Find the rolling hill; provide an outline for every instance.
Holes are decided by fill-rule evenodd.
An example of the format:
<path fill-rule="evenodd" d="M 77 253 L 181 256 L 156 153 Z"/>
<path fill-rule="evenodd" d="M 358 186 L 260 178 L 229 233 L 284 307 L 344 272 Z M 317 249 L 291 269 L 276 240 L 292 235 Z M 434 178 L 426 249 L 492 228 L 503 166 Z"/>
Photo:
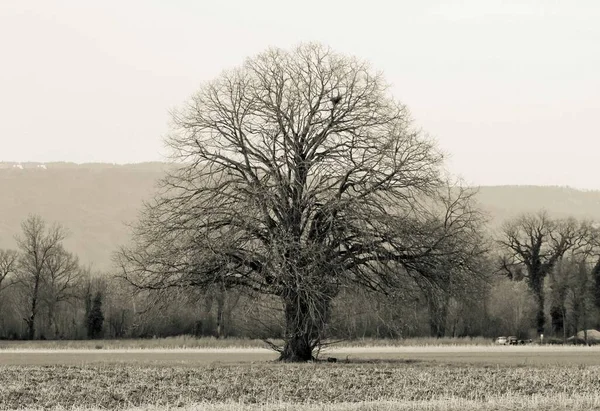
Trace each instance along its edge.
<path fill-rule="evenodd" d="M 20 232 L 20 224 L 30 213 L 40 214 L 47 222 L 58 222 L 68 229 L 70 236 L 65 242 L 65 246 L 80 257 L 81 261 L 98 270 L 109 270 L 111 266 L 111 255 L 118 246 L 127 243 L 130 231 L 126 224 L 135 221 L 144 200 L 151 199 L 157 183 L 168 165 L 163 163 L 147 163 L 124 165 L 102 164 L 48 163 L 0 163 L 0 248 L 16 248 L 15 236 Z M 570 216 L 600 220 L 600 191 L 583 191 L 565 187 L 515 186 L 485 186 L 480 188 L 478 198 L 481 208 L 489 214 L 491 227 L 496 226 L 505 219 L 527 211 L 535 211 L 544 208 L 557 217 Z"/>

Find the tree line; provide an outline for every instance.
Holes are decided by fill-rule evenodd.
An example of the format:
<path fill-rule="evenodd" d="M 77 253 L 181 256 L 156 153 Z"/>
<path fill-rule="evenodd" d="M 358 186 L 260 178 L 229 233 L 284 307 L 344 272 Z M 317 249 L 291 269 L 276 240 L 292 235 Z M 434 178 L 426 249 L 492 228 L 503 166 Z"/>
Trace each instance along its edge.
<path fill-rule="evenodd" d="M 55 224 L 50 227 L 38 216 L 33 215 L 21 223 L 22 232 L 17 238 L 18 250 L 0 250 L 0 294 L 1 336 L 5 338 L 63 338 L 67 335 L 94 338 L 102 333 L 104 319 L 102 310 L 103 292 L 96 288 L 89 270 L 80 265 L 78 257 L 66 250 L 62 244 L 68 233 L 61 225 Z M 80 301 L 83 305 L 83 313 L 78 310 Z"/>
<path fill-rule="evenodd" d="M 578 222 L 572 219 L 553 219 L 544 212 L 520 216 L 505 223 L 495 239 L 481 269 L 485 274 L 465 280 L 459 277 L 451 278 L 444 289 L 422 288 L 388 294 L 374 293 L 360 287 L 348 288 L 341 292 L 332 307 L 326 333 L 329 339 L 436 337 L 494 337 L 500 335 L 517 335 L 521 338 L 534 338 L 542 333 L 558 342 L 591 328 L 600 328 L 600 254 L 596 227 L 590 222 Z M 139 290 L 119 274 L 94 273 L 62 246 L 67 231 L 58 224 L 49 226 L 38 216 L 31 216 L 23 222 L 17 250 L 0 250 L 0 339 L 54 339 L 145 338 L 187 335 L 222 338 L 229 337 L 279 339 L 285 334 L 283 313 L 276 299 L 268 296 L 260 297 L 238 290 L 219 287 L 158 290 Z M 534 267 L 546 267 L 535 272 Z"/>

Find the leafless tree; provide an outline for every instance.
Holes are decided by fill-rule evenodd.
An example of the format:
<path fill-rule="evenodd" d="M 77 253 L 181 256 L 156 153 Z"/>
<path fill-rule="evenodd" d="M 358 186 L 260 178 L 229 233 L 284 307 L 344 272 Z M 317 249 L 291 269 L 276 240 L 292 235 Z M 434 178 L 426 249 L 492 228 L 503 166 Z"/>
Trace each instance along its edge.
<path fill-rule="evenodd" d="M 6 250 L 0 249 L 0 293 L 5 289 L 9 287 L 14 279 L 15 278 L 10 278 L 15 275 L 17 269 L 18 259 L 18 252 L 14 250 Z"/>
<path fill-rule="evenodd" d="M 355 285 L 378 291 L 405 288 L 417 281 L 436 285 L 442 273 L 470 263 L 470 256 L 478 253 L 462 240 L 476 230 L 477 211 L 471 207 L 472 192 L 446 189 L 441 168 L 443 157 L 432 142 L 413 126 L 407 108 L 390 97 L 381 74 L 373 72 L 366 63 L 310 43 L 289 52 L 274 48 L 248 61 L 241 68 L 225 72 L 216 81 L 205 84 L 187 105 L 173 114 L 173 132 L 167 140 L 178 168 L 165 179 L 161 193 L 148 206 L 134 233 L 134 244 L 117 256 L 126 278 L 140 288 L 155 289 L 174 287 L 208 287 L 216 284 L 280 298 L 285 318 L 285 342 L 280 359 L 286 361 L 307 361 L 322 340 L 332 301 L 342 287 Z"/>
<path fill-rule="evenodd" d="M 72 302 L 79 297 L 84 276 L 84 274 L 80 267 L 78 258 L 71 253 L 67 251 L 59 244 L 53 252 L 49 254 L 44 266 L 45 273 L 43 277 L 44 287 L 41 294 L 43 302 L 46 304 L 50 331 L 53 332 L 55 337 L 59 335 L 58 322 L 56 316 L 59 305 L 64 302 Z"/>
<path fill-rule="evenodd" d="M 502 269 L 513 279 L 525 279 L 537 302 L 538 310 L 536 318 L 537 334 L 543 334 L 545 325 L 544 302 L 544 280 L 567 251 L 574 250 L 584 247 L 588 244 L 589 234 L 591 227 L 588 223 L 580 223 L 573 219 L 551 219 L 544 210 L 534 214 L 524 214 L 504 224 L 499 242 L 505 252 L 500 263 Z"/>
<path fill-rule="evenodd" d="M 445 185 L 446 192 L 441 203 L 444 224 L 448 224 L 446 231 L 452 233 L 452 243 L 446 254 L 441 247 L 440 257 L 435 265 L 428 268 L 432 273 L 424 278 L 426 279 L 432 275 L 436 278 L 435 284 L 428 281 L 418 281 L 428 308 L 430 332 L 431 336 L 442 337 L 446 335 L 446 329 L 449 305 L 452 299 L 458 298 L 463 301 L 470 299 L 485 300 L 485 287 L 488 281 L 489 267 L 488 255 L 489 245 L 487 239 L 482 233 L 480 229 L 484 221 L 478 210 L 473 207 L 473 197 L 477 192 L 451 185 Z M 460 260 L 453 254 L 458 251 Z M 444 248 L 448 244 L 440 244 Z"/>
<path fill-rule="evenodd" d="M 56 254 L 62 250 L 61 244 L 66 236 L 65 230 L 59 225 L 55 225 L 47 229 L 44 221 L 38 216 L 34 215 L 27 218 L 22 224 L 22 235 L 17 238 L 18 244 L 21 251 L 21 257 L 19 262 L 18 277 L 19 283 L 25 287 L 28 296 L 29 312 L 28 317 L 24 319 L 27 325 L 28 339 L 34 339 L 36 319 L 40 306 L 40 299 L 45 278 L 48 272 L 48 267 L 56 257 Z"/>
<path fill-rule="evenodd" d="M 0 297 L 5 289 L 9 287 L 14 284 L 18 261 L 18 253 L 14 250 L 8 250 L 0 249 Z"/>

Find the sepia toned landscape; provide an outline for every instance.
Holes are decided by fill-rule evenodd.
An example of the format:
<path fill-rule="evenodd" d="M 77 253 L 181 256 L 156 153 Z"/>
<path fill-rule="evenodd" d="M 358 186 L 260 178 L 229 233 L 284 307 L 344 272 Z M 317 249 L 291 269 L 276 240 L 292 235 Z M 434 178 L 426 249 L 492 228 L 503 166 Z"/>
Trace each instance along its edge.
<path fill-rule="evenodd" d="M 0 410 L 354 410 L 358 411 L 425 410 L 600 410 L 600 182 L 597 171 L 600 61 L 597 57 L 599 6 L 590 0 L 544 2 L 524 1 L 323 2 L 157 1 L 54 2 L 5 0 L 0 7 Z"/>

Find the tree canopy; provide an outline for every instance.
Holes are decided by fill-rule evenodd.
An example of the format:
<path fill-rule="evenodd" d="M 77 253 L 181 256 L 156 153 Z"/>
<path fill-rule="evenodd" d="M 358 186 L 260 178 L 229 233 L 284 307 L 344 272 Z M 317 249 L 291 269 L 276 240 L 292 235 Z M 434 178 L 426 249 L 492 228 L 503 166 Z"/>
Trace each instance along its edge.
<path fill-rule="evenodd" d="M 134 243 L 120 252 L 118 260 L 127 279 L 142 288 L 159 290 L 174 287 L 206 287 L 215 285 L 275 296 L 281 300 L 285 319 L 284 346 L 281 350 L 281 360 L 308 361 L 324 336 L 331 302 L 343 287 L 357 286 L 377 291 L 406 290 L 417 287 L 446 287 L 450 278 L 459 282 L 478 272 L 485 245 L 479 230 L 481 216 L 472 203 L 472 192 L 448 183 L 443 168 L 443 156 L 433 141 L 414 126 L 407 107 L 393 99 L 382 76 L 359 59 L 340 55 L 321 45 L 307 44 L 290 51 L 271 49 L 247 61 L 239 68 L 223 72 L 217 79 L 206 84 L 180 109 L 173 113 L 173 129 L 167 140 L 177 167 L 162 181 L 162 189 L 148 205 L 134 231 Z"/>
<path fill-rule="evenodd" d="M 589 222 L 580 222 L 572 218 L 568 219 L 555 219 L 550 217 L 547 212 L 542 210 L 536 213 L 523 214 L 504 223 L 501 237 L 498 241 L 504 253 L 500 261 L 500 266 L 512 279 L 519 280 L 524 278 L 537 301 L 538 308 L 536 323 L 538 334 L 543 334 L 545 329 L 544 292 L 544 280 L 568 251 L 574 252 L 591 246 L 591 242 L 595 232 Z"/>

